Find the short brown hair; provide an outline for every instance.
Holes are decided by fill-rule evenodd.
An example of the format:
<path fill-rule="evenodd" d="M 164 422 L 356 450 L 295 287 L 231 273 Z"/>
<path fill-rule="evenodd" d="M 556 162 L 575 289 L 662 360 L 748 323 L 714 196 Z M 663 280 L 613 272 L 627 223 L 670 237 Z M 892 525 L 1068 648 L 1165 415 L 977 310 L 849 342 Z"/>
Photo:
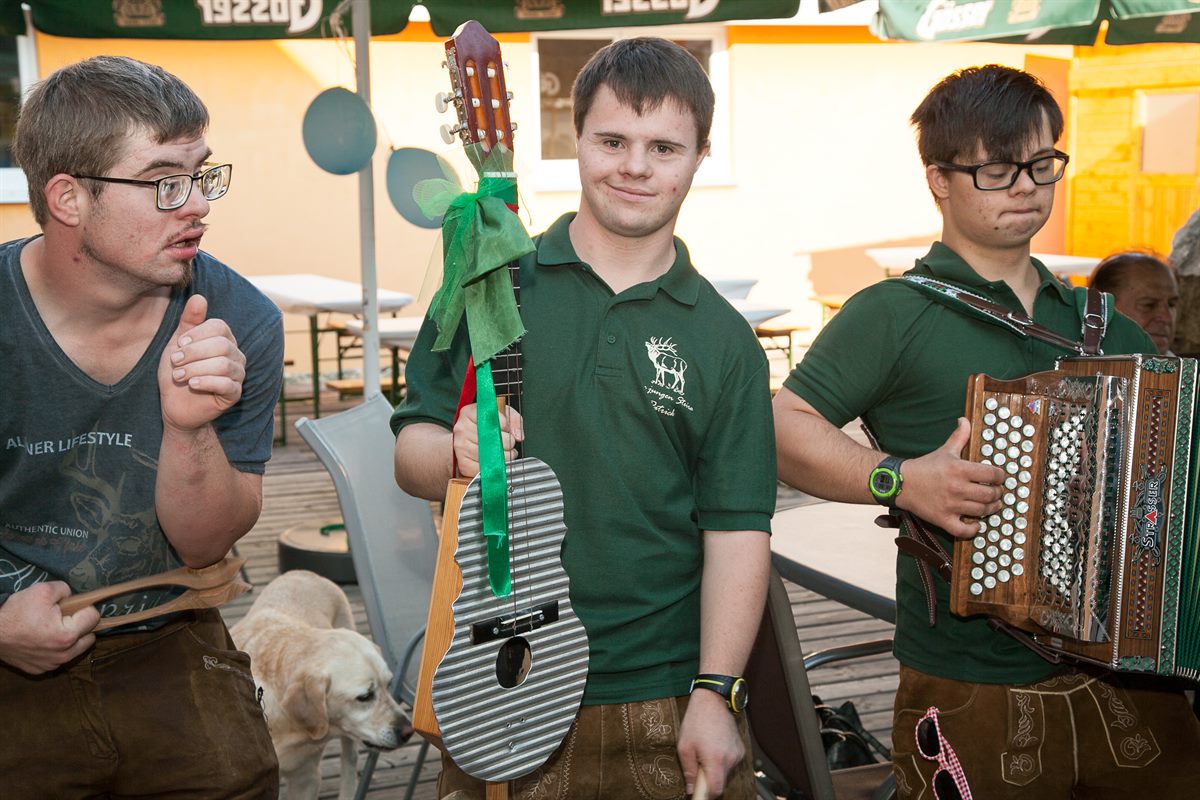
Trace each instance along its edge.
<path fill-rule="evenodd" d="M 697 145 L 704 145 L 709 139 L 715 100 L 710 80 L 698 60 L 684 48 L 668 40 L 656 37 L 640 37 L 618 40 L 596 52 L 579 73 L 572 88 L 575 127 L 577 135 L 582 133 L 584 121 L 601 86 L 608 86 L 622 104 L 631 108 L 639 115 L 658 108 L 668 97 L 693 115 L 697 128 Z"/>
<path fill-rule="evenodd" d="M 49 212 L 43 191 L 50 178 L 58 174 L 80 174 L 104 176 L 124 155 L 123 139 L 138 128 L 145 129 L 157 143 L 203 134 L 209 123 L 208 111 L 197 95 L 181 80 L 159 67 L 126 57 L 98 56 L 61 68 L 33 87 L 23 104 L 18 117 L 12 146 L 14 158 L 27 176 L 31 209 L 39 225 L 45 226 Z M 88 188 L 98 196 L 104 184 L 95 183 Z"/>
<path fill-rule="evenodd" d="M 973 158 L 980 144 L 989 159 L 1016 161 L 1021 158 L 1023 148 L 1038 134 L 1044 117 L 1056 142 L 1063 132 L 1063 114 L 1053 96 L 1041 81 L 1031 74 L 1014 68 L 993 64 L 960 70 L 946 77 L 931 90 L 911 116 L 911 122 L 917 128 L 919 153 L 925 166 L 935 162 L 953 163 L 958 156 Z"/>

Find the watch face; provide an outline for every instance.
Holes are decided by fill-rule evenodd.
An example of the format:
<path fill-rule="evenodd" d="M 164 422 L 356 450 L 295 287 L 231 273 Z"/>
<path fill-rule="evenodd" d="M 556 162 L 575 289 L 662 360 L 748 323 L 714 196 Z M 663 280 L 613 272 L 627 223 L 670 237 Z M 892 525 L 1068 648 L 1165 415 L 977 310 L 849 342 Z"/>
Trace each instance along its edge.
<path fill-rule="evenodd" d="M 871 474 L 871 487 L 874 494 L 883 497 L 887 497 L 894 493 L 896 483 L 895 476 L 891 471 L 882 468 L 878 468 Z"/>
<path fill-rule="evenodd" d="M 737 678 L 733 685 L 730 697 L 730 704 L 733 710 L 740 712 L 745 709 L 748 702 L 748 688 L 746 683 L 743 679 Z"/>

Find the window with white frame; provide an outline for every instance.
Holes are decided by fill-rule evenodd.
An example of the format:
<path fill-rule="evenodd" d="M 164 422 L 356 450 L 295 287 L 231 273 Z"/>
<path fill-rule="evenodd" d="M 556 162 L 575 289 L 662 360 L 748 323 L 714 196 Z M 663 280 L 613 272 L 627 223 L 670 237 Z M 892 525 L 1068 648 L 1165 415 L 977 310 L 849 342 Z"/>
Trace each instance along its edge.
<path fill-rule="evenodd" d="M 533 158 L 528 148 L 522 152 L 523 159 L 531 169 L 534 189 L 541 191 L 570 191 L 580 188 L 575 157 L 575 136 L 571 90 L 576 75 L 595 52 L 615 40 L 646 34 L 636 29 L 615 29 L 599 31 L 537 34 L 533 39 L 533 65 L 534 91 L 539 99 L 539 112 L 534 120 L 523 121 L 522 131 L 539 144 Z M 729 152 L 728 60 L 723 26 L 695 26 L 656 29 L 655 34 L 672 40 L 689 50 L 705 68 L 713 84 L 715 103 L 710 152 L 693 182 L 697 185 L 720 185 L 731 183 Z"/>
<path fill-rule="evenodd" d="M 0 203 L 28 203 L 28 190 L 24 174 L 13 161 L 11 147 L 19 105 L 23 94 L 33 82 L 36 69 L 32 43 L 28 37 L 12 37 L 0 36 Z"/>

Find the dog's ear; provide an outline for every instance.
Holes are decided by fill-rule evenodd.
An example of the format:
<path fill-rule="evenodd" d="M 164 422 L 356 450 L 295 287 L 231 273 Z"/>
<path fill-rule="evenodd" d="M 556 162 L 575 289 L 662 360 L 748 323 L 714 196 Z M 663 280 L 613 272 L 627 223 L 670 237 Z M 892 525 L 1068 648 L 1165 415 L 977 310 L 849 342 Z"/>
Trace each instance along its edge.
<path fill-rule="evenodd" d="M 322 739 L 328 735 L 329 726 L 326 702 L 330 681 L 329 676 L 309 675 L 301 682 L 292 683 L 287 689 L 281 703 L 282 707 L 286 714 L 300 724 L 311 739 Z"/>

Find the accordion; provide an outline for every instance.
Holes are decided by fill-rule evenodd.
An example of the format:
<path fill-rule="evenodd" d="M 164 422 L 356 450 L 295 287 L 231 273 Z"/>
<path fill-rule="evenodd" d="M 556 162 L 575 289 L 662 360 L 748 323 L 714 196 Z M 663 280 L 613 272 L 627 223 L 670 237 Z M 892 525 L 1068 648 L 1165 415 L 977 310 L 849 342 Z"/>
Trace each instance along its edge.
<path fill-rule="evenodd" d="M 1054 369 L 1009 381 L 979 374 L 969 379 L 965 412 L 973 427 L 965 458 L 997 466 L 1006 471 L 1001 510 L 981 520 L 977 536 L 954 542 L 951 612 L 963 616 L 988 614 L 1030 634 L 1039 645 L 1067 656 L 1122 671 L 1200 678 L 1200 545 L 1198 541 L 1196 359 L 1133 355 L 1060 359 Z"/>

